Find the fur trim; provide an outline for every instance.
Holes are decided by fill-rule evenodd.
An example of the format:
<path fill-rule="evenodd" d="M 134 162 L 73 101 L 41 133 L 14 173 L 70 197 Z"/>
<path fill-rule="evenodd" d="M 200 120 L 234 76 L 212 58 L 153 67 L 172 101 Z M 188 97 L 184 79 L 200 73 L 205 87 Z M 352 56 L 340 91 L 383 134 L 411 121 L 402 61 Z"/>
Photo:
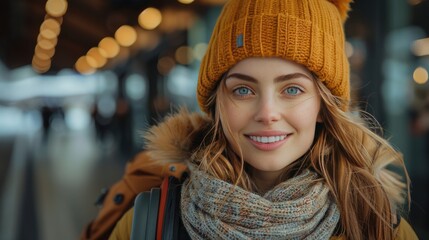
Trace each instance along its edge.
<path fill-rule="evenodd" d="M 327 0 L 330 2 L 334 4 L 337 8 L 339 12 L 343 22 L 348 18 L 348 12 L 349 12 L 351 8 L 350 7 L 350 2 L 351 4 L 352 0 Z"/>
<path fill-rule="evenodd" d="M 197 113 L 191 113 L 185 109 L 181 109 L 175 114 L 169 116 L 162 122 L 157 125 L 150 128 L 143 136 L 146 143 L 146 149 L 151 159 L 159 163 L 184 163 L 190 159 L 195 152 L 199 150 L 199 147 L 213 123 L 207 116 Z M 404 203 L 405 198 L 403 189 L 406 188 L 406 184 L 402 181 L 401 176 L 388 169 L 388 166 L 394 164 L 394 158 L 389 155 L 385 155 L 388 157 L 377 157 L 378 160 L 373 164 L 371 169 L 384 188 L 392 204 L 398 206 Z"/>
<path fill-rule="evenodd" d="M 160 161 L 160 163 L 183 162 L 189 159 L 197 148 L 205 135 L 206 130 L 210 126 L 212 122 L 208 117 L 198 113 L 189 113 L 189 111 L 183 108 L 177 113 L 166 117 L 164 121 L 155 126 L 151 127 L 143 136 L 146 143 L 146 148 L 150 157 L 156 161 Z"/>
<path fill-rule="evenodd" d="M 387 195 L 392 205 L 396 207 L 403 206 L 406 202 L 408 192 L 407 191 L 408 187 L 404 180 L 403 176 L 394 171 L 398 166 L 400 167 L 402 163 L 398 162 L 398 158 L 392 157 L 391 154 L 380 154 L 380 157 L 375 158 L 377 159 L 372 166 L 372 170 L 376 178 L 381 184 Z M 395 170 L 400 170 L 399 168 Z M 388 169 L 393 168 L 394 169 Z"/>

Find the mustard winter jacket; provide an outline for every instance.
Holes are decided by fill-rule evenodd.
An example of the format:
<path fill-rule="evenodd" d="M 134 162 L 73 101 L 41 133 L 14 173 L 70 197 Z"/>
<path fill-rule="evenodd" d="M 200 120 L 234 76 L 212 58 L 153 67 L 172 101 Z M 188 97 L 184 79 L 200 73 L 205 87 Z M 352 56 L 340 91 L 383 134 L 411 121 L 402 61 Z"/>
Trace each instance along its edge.
<path fill-rule="evenodd" d="M 211 122 L 201 115 L 196 113 L 192 113 L 182 112 L 168 118 L 163 122 L 157 126 L 151 128 L 149 132 L 145 136 L 148 141 L 147 147 L 149 158 L 144 158 L 151 167 L 154 161 L 164 170 L 160 173 L 165 176 L 166 170 L 170 170 L 175 169 L 176 175 L 180 175 L 185 170 L 184 161 L 191 158 L 191 154 L 195 151 L 195 143 L 202 142 L 202 132 L 211 127 Z M 133 211 L 130 209 L 118 223 L 113 231 L 110 239 L 129 239 L 131 230 Z M 409 239 L 411 240 L 418 239 L 412 228 L 405 219 L 401 219 L 399 224 L 395 231 L 396 233 L 396 239 L 401 240 Z M 339 237 L 330 237 L 334 240 L 340 240 L 345 238 Z M 171 172 L 166 175 L 171 175 Z M 143 162 L 141 165 L 145 165 Z"/>
<path fill-rule="evenodd" d="M 117 224 L 113 231 L 111 237 L 110 235 L 109 240 L 126 240 L 130 239 L 131 230 L 133 215 L 133 209 L 130 209 L 122 218 Z M 402 218 L 396 230 L 395 240 L 414 240 L 418 239 L 418 238 L 414 231 L 407 221 Z M 335 237 L 335 236 L 330 238 L 330 240 L 345 240 L 345 237 Z"/>

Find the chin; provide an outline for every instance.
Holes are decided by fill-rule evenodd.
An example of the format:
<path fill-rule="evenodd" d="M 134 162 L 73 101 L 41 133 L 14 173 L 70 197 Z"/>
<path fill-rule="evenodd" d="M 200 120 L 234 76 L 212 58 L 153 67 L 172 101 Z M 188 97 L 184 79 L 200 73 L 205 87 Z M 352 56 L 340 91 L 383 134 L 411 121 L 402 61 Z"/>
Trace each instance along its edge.
<path fill-rule="evenodd" d="M 287 167 L 290 163 L 289 164 L 283 163 L 279 163 L 257 164 L 253 164 L 249 163 L 254 169 L 254 170 L 266 172 L 277 172 L 282 170 Z"/>

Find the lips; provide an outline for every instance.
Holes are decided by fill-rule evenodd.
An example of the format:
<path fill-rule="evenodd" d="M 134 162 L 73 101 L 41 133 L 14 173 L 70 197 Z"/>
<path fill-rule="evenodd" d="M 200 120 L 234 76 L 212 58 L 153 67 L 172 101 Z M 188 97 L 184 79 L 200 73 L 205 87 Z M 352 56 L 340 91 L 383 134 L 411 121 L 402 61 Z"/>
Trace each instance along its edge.
<path fill-rule="evenodd" d="M 250 143 L 258 149 L 261 150 L 265 151 L 269 151 L 274 150 L 278 148 L 284 143 L 285 143 L 291 134 L 286 133 L 284 132 L 271 131 L 267 132 L 262 132 L 247 134 L 246 136 Z"/>

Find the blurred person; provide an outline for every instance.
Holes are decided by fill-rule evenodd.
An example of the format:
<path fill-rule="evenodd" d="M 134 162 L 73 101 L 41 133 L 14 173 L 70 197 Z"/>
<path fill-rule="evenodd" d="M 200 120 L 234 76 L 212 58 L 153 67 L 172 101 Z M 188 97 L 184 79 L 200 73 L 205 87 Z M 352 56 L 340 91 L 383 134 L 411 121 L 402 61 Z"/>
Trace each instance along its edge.
<path fill-rule="evenodd" d="M 40 108 L 40 112 L 42 117 L 43 138 L 43 141 L 47 141 L 49 134 L 50 129 L 52 128 L 55 123 L 55 121 L 64 121 L 65 115 L 64 110 L 59 106 L 54 106 L 44 105 Z"/>
<path fill-rule="evenodd" d="M 197 89 L 198 102 L 203 113 L 190 113 L 184 110 L 172 115 L 145 133 L 146 149 L 143 157 L 138 160 L 142 169 L 138 175 L 146 175 L 146 183 L 165 175 L 165 171 L 145 173 L 143 168 L 161 167 L 176 164 L 186 167 L 188 176 L 181 187 L 180 204 L 181 220 L 190 239 L 418 239 L 412 228 L 401 216 L 407 212 L 402 207 L 409 198 L 409 180 L 402 156 L 382 137 L 373 132 L 373 128 L 380 128 L 368 113 L 356 114 L 350 107 L 350 85 L 349 64 L 344 49 L 345 39 L 343 25 L 350 7 L 350 0 L 230 0 L 225 5 L 219 17 L 201 66 Z M 134 212 L 131 208 L 116 225 L 109 239 L 129 239 Z M 392 166 L 403 170 L 402 176 L 390 170 Z"/>
<path fill-rule="evenodd" d="M 415 122 L 416 120 L 416 130 L 417 134 L 421 134 L 423 135 L 429 133 L 429 92 L 424 99 L 421 107 L 417 112 Z"/>
<path fill-rule="evenodd" d="M 42 118 L 43 136 L 43 140 L 46 141 L 47 139 L 50 126 L 51 118 L 53 112 L 52 109 L 46 106 L 42 106 L 40 110 Z"/>

